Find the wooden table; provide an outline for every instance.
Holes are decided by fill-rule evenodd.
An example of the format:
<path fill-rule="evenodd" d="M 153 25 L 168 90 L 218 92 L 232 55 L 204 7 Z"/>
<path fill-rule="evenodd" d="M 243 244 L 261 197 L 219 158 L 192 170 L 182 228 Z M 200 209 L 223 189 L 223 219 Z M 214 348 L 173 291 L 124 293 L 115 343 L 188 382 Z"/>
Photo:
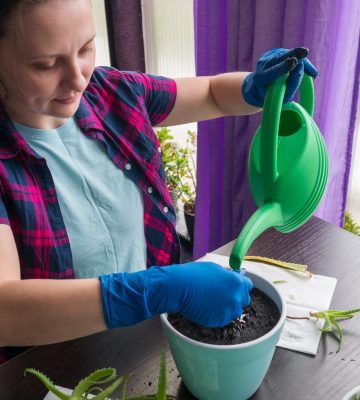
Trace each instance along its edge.
<path fill-rule="evenodd" d="M 37 380 L 30 376 L 23 377 L 23 372 L 26 367 L 34 367 L 44 372 L 59 385 L 66 387 L 72 387 L 83 377 L 97 368 L 111 366 L 117 369 L 119 373 L 130 372 L 134 373 L 128 384 L 128 395 L 132 396 L 156 392 L 159 357 L 161 348 L 166 348 L 168 376 L 168 393 L 175 395 L 181 400 L 194 399 L 181 381 L 162 333 L 158 318 L 151 320 L 133 327 L 111 331 L 85 338 L 54 345 L 36 347 L 0 366 L 0 400 L 42 400 L 47 392 Z M 337 341 L 331 334 L 323 335 L 316 357 L 283 349 L 277 348 L 267 376 L 259 389 L 252 399 L 290 400 L 323 399 L 340 400 L 343 395 L 352 388 L 360 384 L 360 315 L 353 319 L 341 322 L 344 332 L 344 343 L 340 352 L 336 353 Z M 307 264 L 314 273 L 337 277 L 338 281 L 332 303 L 332 308 L 342 309 L 360 307 L 360 238 L 314 217 L 301 228 L 290 234 L 280 234 L 271 228 L 255 241 L 247 254 L 265 256 Z M 231 249 L 231 243 L 215 251 L 219 254 L 228 255 Z"/>

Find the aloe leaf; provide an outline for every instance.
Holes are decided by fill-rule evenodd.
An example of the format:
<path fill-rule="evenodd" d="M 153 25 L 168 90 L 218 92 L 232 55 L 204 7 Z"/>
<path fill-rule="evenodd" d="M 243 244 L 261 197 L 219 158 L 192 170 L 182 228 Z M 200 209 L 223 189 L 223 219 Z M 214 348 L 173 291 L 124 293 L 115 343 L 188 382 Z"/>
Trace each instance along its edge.
<path fill-rule="evenodd" d="M 320 330 L 324 332 L 331 332 L 332 330 L 332 322 L 330 318 L 326 315 L 324 317 L 325 323 L 323 328 L 321 329 Z"/>
<path fill-rule="evenodd" d="M 313 276 L 309 270 L 307 265 L 288 262 L 281 261 L 266 257 L 258 256 L 245 256 L 244 259 L 250 261 L 259 261 L 268 264 L 280 267 L 298 272 L 306 273 L 309 277 Z"/>
<path fill-rule="evenodd" d="M 122 390 L 122 396 L 121 400 L 126 400 L 125 396 L 126 394 L 127 385 L 129 378 L 130 380 L 131 374 L 125 376 L 124 384 Z"/>
<path fill-rule="evenodd" d="M 128 375 L 122 375 L 114 382 L 109 386 L 103 390 L 103 391 L 93 398 L 93 400 L 105 400 L 107 396 L 108 396 L 114 392 L 120 384 L 127 381 L 129 377 Z"/>
<path fill-rule="evenodd" d="M 343 335 L 342 331 L 338 323 L 334 320 L 332 322 L 339 334 L 339 344 L 337 352 L 339 352 L 341 348 L 342 345 Z"/>
<path fill-rule="evenodd" d="M 326 312 L 320 311 L 314 312 L 310 311 L 309 313 L 311 317 L 315 317 L 317 320 L 321 319 L 325 319 L 326 317 Z"/>
<path fill-rule="evenodd" d="M 157 393 L 156 399 L 159 400 L 166 400 L 166 362 L 165 353 L 162 349 L 160 356 L 160 368 Z"/>
<path fill-rule="evenodd" d="M 343 316 L 349 315 L 354 316 L 351 314 L 354 314 L 358 312 L 360 312 L 360 308 L 356 308 L 358 309 L 344 310 L 328 310 L 327 312 L 332 315 L 336 315 Z"/>
<path fill-rule="evenodd" d="M 81 380 L 74 389 L 72 393 L 72 397 L 80 397 L 84 393 L 89 390 L 91 386 L 105 383 L 114 380 L 116 377 L 116 370 L 113 368 L 105 368 L 94 371 L 86 377 Z"/>
<path fill-rule="evenodd" d="M 54 384 L 47 376 L 40 372 L 32 368 L 26 368 L 24 372 L 24 376 L 26 373 L 30 373 L 37 377 L 45 386 L 45 387 L 60 399 L 63 400 L 70 400 L 70 397 L 57 389 Z"/>
<path fill-rule="evenodd" d="M 354 313 L 360 312 L 360 308 L 355 309 L 347 310 L 328 310 L 320 312 L 310 312 L 310 316 L 319 319 L 324 319 L 325 323 L 323 328 L 319 328 L 320 331 L 325 332 L 331 332 L 334 326 L 337 331 L 339 336 L 338 338 L 339 344 L 337 352 L 339 352 L 341 348 L 343 339 L 343 333 L 337 321 L 338 320 L 354 318 Z"/>

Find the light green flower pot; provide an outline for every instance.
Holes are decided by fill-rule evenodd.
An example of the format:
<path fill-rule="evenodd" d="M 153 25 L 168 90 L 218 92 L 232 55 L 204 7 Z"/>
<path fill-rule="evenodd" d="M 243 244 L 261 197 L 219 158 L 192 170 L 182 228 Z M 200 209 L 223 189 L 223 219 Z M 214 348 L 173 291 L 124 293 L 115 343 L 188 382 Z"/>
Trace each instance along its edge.
<path fill-rule="evenodd" d="M 286 307 L 285 300 L 275 286 L 258 275 L 248 273 L 252 280 L 255 287 L 267 294 L 277 305 L 281 314 L 280 319 L 274 328 L 265 335 L 253 341 L 236 345 L 216 345 L 199 342 L 189 338 L 180 333 L 168 322 L 166 313 L 161 315 L 161 321 L 164 333 L 169 343 L 176 366 L 188 390 L 196 397 L 201 400 L 239 400 L 248 399 L 259 387 L 262 382 L 269 367 L 286 318 Z"/>

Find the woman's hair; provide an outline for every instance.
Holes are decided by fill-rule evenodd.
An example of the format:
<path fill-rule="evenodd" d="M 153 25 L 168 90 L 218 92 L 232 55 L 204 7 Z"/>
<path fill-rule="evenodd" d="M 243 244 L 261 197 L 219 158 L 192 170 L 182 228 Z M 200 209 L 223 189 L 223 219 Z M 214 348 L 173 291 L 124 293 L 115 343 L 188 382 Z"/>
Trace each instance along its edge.
<path fill-rule="evenodd" d="M 13 15 L 17 12 L 22 12 L 31 7 L 35 5 L 43 4 L 50 0 L 0 0 L 0 38 L 5 37 L 7 27 Z"/>

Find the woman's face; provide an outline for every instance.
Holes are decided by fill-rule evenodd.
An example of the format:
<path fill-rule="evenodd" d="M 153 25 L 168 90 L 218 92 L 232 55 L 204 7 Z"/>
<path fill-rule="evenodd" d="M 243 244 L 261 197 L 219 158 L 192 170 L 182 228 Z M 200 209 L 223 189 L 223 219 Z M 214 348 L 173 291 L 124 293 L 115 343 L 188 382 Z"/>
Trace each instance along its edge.
<path fill-rule="evenodd" d="M 62 124 L 75 113 L 79 105 L 81 95 L 87 86 L 94 68 L 95 54 L 94 38 L 95 33 L 89 0 L 50 0 L 44 4 L 34 6 L 18 15 L 13 16 L 5 37 L 0 39 L 0 81 L 3 85 L 7 94 L 1 101 L 11 118 L 19 123 L 36 128 L 48 129 L 56 127 Z"/>

